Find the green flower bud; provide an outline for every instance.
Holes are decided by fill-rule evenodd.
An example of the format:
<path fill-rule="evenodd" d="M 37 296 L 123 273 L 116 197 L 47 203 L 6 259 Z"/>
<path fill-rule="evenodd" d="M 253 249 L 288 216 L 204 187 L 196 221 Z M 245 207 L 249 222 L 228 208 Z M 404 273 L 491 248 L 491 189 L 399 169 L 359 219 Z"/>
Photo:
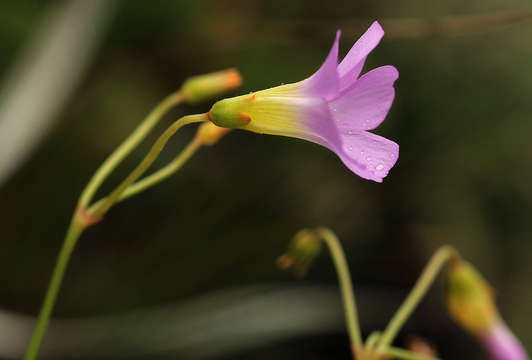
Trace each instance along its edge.
<path fill-rule="evenodd" d="M 221 71 L 192 77 L 186 80 L 181 89 L 183 95 L 185 100 L 190 103 L 196 103 L 211 99 L 227 91 L 233 90 L 241 84 L 242 80 L 239 72 L 235 69 L 228 69 Z"/>
<path fill-rule="evenodd" d="M 476 336 L 481 336 L 489 331 L 498 318 L 498 314 L 493 299 L 492 290 L 488 284 L 477 270 L 470 263 L 460 260 L 454 260 L 449 265 L 446 282 L 446 301 L 448 310 L 452 318 L 461 326 Z"/>
<path fill-rule="evenodd" d="M 278 258 L 278 265 L 284 270 L 292 269 L 297 276 L 304 276 L 307 272 L 310 266 L 320 253 L 322 244 L 322 240 L 312 231 L 307 229 L 303 229 L 296 234 L 292 240 L 285 254 L 284 254 Z"/>

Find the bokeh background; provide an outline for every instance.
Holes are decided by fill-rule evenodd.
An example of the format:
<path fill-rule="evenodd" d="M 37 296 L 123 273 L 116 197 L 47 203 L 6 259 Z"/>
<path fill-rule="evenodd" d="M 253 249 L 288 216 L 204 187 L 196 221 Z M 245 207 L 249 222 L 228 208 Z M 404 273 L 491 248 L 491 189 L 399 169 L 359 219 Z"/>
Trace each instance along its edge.
<path fill-rule="evenodd" d="M 530 141 L 532 104 L 532 2 L 522 0 L 442 1 L 252 1 L 51 1 L 19 0 L 3 2 L 0 16 L 0 103 L 7 108 L 12 93 L 22 94 L 21 110 L 35 109 L 15 124 L 29 134 L 14 142 L 5 127 L 0 133 L 1 164 L 0 193 L 0 308 L 15 321 L 37 313 L 77 197 L 95 169 L 159 100 L 179 87 L 186 77 L 234 66 L 242 72 L 245 81 L 235 95 L 302 79 L 313 73 L 325 58 L 337 28 L 343 28 L 342 55 L 374 20 L 379 20 L 388 34 L 366 62 L 365 70 L 390 63 L 400 70 L 395 101 L 386 121 L 375 132 L 400 143 L 400 159 L 382 185 L 361 179 L 348 171 L 334 154 L 314 144 L 298 140 L 234 131 L 213 148 L 202 149 L 179 173 L 158 186 L 114 208 L 101 223 L 85 233 L 73 255 L 55 311 L 55 317 L 63 319 L 47 349 L 50 358 L 87 357 L 107 358 L 310 359 L 346 359 L 350 356 L 333 266 L 325 252 L 303 280 L 278 270 L 275 261 L 297 229 L 325 224 L 336 231 L 345 247 L 358 296 L 364 333 L 383 328 L 438 246 L 451 243 L 486 276 L 494 288 L 503 317 L 528 348 L 532 349 L 532 145 Z M 443 286 L 440 278 L 395 343 L 404 347 L 412 337 L 422 337 L 435 345 L 443 359 L 485 359 L 481 347 L 448 319 L 442 302 Z M 179 107 L 166 117 L 147 140 L 111 176 L 98 195 L 105 195 L 142 158 L 157 135 L 178 115 L 207 111 L 210 104 Z M 52 28 L 69 17 L 39 79 L 17 88 L 38 62 Z M 192 125 L 173 139 L 155 166 L 171 160 L 195 133 Z M 0 351 L 6 358 L 17 357 L 17 349 L 0 340 Z M 18 330 L 0 321 L 0 336 Z M 6 116 L 0 119 L 0 128 L 9 122 Z M 102 337 L 88 344 L 95 334 Z"/>

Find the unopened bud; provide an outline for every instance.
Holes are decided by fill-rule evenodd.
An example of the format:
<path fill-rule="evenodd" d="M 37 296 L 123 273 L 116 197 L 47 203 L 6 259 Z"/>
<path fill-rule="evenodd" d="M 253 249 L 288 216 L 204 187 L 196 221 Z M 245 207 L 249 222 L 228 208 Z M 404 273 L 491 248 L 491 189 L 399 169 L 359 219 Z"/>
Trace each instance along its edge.
<path fill-rule="evenodd" d="M 297 276 L 304 276 L 308 270 L 313 261 L 316 259 L 320 252 L 322 244 L 322 240 L 312 230 L 304 229 L 297 233 L 292 240 L 286 252 L 278 258 L 278 265 L 284 270 L 292 269 Z"/>
<path fill-rule="evenodd" d="M 518 340 L 508 328 L 499 314 L 495 305 L 491 288 L 476 269 L 466 261 L 456 260 L 450 263 L 447 278 L 447 287 L 446 291 L 448 311 L 457 323 L 475 336 L 481 341 L 492 360 L 528 360 L 526 352 Z"/>
<path fill-rule="evenodd" d="M 186 80 L 181 89 L 181 90 L 186 101 L 190 103 L 196 103 L 211 99 L 227 91 L 232 90 L 241 85 L 242 79 L 240 73 L 235 69 L 228 69 L 221 71 L 192 77 Z"/>
<path fill-rule="evenodd" d="M 219 127 L 210 122 L 205 122 L 199 126 L 198 130 L 196 134 L 196 140 L 203 145 L 210 146 L 215 144 L 227 133 L 232 129 Z"/>
<path fill-rule="evenodd" d="M 446 299 L 448 310 L 452 318 L 461 326 L 473 334 L 477 336 L 486 332 L 492 327 L 498 316 L 493 300 L 492 290 L 488 284 L 481 275 L 472 265 L 465 261 L 461 260 L 454 260 L 449 263 L 446 282 Z"/>

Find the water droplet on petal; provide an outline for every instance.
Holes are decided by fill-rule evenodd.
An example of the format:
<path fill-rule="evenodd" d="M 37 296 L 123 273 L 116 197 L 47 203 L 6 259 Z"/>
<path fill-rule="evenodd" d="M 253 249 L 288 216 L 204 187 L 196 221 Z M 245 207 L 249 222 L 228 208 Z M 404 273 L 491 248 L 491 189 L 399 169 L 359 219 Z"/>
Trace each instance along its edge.
<path fill-rule="evenodd" d="M 376 170 L 379 171 L 383 170 L 384 168 L 385 167 L 381 164 L 380 164 L 376 166 Z"/>
<path fill-rule="evenodd" d="M 348 150 L 351 151 L 353 150 L 353 147 L 352 146 L 348 146 Z"/>
<path fill-rule="evenodd" d="M 366 157 L 366 161 L 369 161 L 367 162 L 371 161 L 371 157 L 367 156 L 369 157 Z"/>
<path fill-rule="evenodd" d="M 353 131 L 352 130 L 348 130 L 347 134 L 348 133 L 350 135 L 354 134 L 353 133 Z"/>

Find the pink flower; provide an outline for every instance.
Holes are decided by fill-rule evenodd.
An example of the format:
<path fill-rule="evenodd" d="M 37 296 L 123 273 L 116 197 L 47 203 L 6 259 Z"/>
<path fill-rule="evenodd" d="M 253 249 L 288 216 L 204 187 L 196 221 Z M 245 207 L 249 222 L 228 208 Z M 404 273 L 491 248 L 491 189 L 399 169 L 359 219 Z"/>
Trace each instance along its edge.
<path fill-rule="evenodd" d="M 377 46 L 384 34 L 379 22 L 374 22 L 371 26 L 354 45 L 342 61 L 338 64 L 339 31 L 328 56 L 318 71 L 305 80 L 219 101 L 214 105 L 209 113 L 210 120 L 218 126 L 244 129 L 260 133 L 300 138 L 317 143 L 335 152 L 349 169 L 361 177 L 379 182 L 385 177 L 397 161 L 399 149 L 397 144 L 387 139 L 369 132 L 377 127 L 385 118 L 391 106 L 394 96 L 393 84 L 398 77 L 398 71 L 392 66 L 383 66 L 372 70 L 359 77 L 367 55 Z"/>

